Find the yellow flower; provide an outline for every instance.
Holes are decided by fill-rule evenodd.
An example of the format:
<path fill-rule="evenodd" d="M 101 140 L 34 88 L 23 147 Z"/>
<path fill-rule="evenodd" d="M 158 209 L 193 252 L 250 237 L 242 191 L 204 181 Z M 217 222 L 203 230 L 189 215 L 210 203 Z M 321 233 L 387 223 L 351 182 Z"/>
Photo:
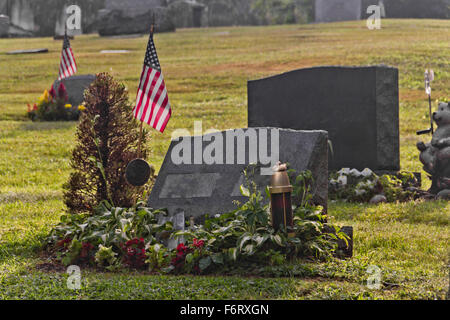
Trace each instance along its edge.
<path fill-rule="evenodd" d="M 38 104 L 41 105 L 44 103 L 50 102 L 51 98 L 47 90 L 46 89 L 39 99 Z"/>
<path fill-rule="evenodd" d="M 65 104 L 65 108 L 67 109 L 72 108 L 72 105 L 70 104 Z"/>
<path fill-rule="evenodd" d="M 79 111 L 83 111 L 87 109 L 86 108 L 84 105 L 79 105 L 78 108 Z"/>
<path fill-rule="evenodd" d="M 44 101 L 50 102 L 48 101 L 50 101 L 50 96 L 48 90 L 45 90 L 43 95 Z"/>

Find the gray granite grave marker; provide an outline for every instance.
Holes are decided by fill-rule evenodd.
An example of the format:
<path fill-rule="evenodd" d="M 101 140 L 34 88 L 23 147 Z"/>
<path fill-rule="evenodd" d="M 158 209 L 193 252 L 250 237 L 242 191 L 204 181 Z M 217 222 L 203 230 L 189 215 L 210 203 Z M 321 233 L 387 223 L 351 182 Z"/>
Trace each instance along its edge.
<path fill-rule="evenodd" d="M 271 157 L 270 162 L 275 161 L 289 162 L 291 168 L 298 171 L 310 170 L 314 176 L 315 182 L 313 189 L 314 201 L 326 209 L 328 192 L 328 158 L 327 131 L 301 131 L 286 129 L 264 128 L 250 128 L 224 131 L 196 137 L 183 137 L 172 141 L 148 201 L 149 206 L 155 208 L 168 208 L 170 216 L 179 210 L 184 210 L 186 217 L 199 217 L 205 214 L 214 215 L 230 211 L 237 208 L 232 200 L 237 200 L 242 203 L 248 200 L 240 194 L 239 189 L 244 182 L 243 170 L 251 163 L 268 164 L 263 167 L 271 167 L 267 157 Z M 254 179 L 264 196 L 264 188 L 269 184 L 270 175 L 263 175 L 257 174 Z M 211 164 L 205 164 L 205 155 L 210 151 L 212 145 L 218 146 L 214 154 L 216 161 Z M 279 155 L 275 160 L 276 152 L 275 139 L 271 140 L 272 132 L 279 132 Z M 252 131 L 257 138 L 258 150 L 254 149 L 255 143 L 250 146 L 250 138 Z M 240 138 L 245 139 L 245 150 L 238 148 Z M 201 154 L 196 154 L 195 145 L 200 145 Z M 181 164 L 177 157 L 181 154 L 185 161 Z M 182 147 L 191 148 L 186 152 Z"/>
<path fill-rule="evenodd" d="M 96 78 L 96 76 L 91 74 L 81 75 L 72 76 L 68 78 L 58 81 L 58 80 L 54 82 L 54 89 L 57 90 L 61 81 L 63 82 L 66 88 L 68 95 L 68 101 L 72 106 L 76 107 L 82 103 L 84 99 L 84 92 Z"/>
<path fill-rule="evenodd" d="M 16 50 L 7 52 L 8 55 L 12 55 L 27 54 L 35 54 L 44 53 L 48 53 L 49 50 L 46 48 L 40 48 L 36 49 L 32 49 Z"/>
<path fill-rule="evenodd" d="M 324 130 L 328 132 L 333 148 L 333 155 L 329 160 L 329 169 L 339 169 L 345 167 L 356 168 L 361 170 L 367 167 L 375 171 L 396 171 L 400 169 L 399 150 L 399 109 L 398 86 L 398 69 L 385 66 L 352 67 L 328 66 L 297 70 L 267 78 L 248 82 L 248 127 L 269 126 L 302 130 Z"/>

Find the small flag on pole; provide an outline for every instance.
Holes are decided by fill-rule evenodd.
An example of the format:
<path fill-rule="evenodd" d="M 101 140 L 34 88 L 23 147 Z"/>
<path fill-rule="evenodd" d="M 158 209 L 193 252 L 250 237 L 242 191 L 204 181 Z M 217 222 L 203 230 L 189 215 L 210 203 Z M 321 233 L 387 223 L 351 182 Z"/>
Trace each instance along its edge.
<path fill-rule="evenodd" d="M 60 67 L 58 80 L 61 80 L 65 78 L 69 77 L 73 75 L 77 72 L 77 67 L 74 55 L 72 49 L 70 45 L 69 39 L 67 35 L 67 32 L 65 32 L 61 57 Z"/>
<path fill-rule="evenodd" d="M 159 60 L 156 51 L 153 39 L 153 29 L 150 34 L 145 57 L 143 69 L 141 76 L 136 99 L 136 105 L 133 111 L 134 117 L 142 122 L 146 123 L 155 129 L 163 133 L 168 122 L 171 116 L 171 109 L 164 80 L 161 71 Z"/>

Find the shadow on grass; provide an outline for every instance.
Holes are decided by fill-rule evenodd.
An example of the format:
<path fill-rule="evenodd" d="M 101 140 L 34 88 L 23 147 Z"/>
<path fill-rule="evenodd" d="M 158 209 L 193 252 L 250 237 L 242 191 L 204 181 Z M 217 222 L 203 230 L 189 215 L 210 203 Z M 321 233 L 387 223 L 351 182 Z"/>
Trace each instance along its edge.
<path fill-rule="evenodd" d="M 19 130 L 28 131 L 42 131 L 59 130 L 63 129 L 65 130 L 69 130 L 78 125 L 78 121 L 65 121 L 45 122 L 41 122 L 35 121 L 37 122 L 27 121 L 29 122 L 24 122 L 20 124 L 18 128 Z"/>

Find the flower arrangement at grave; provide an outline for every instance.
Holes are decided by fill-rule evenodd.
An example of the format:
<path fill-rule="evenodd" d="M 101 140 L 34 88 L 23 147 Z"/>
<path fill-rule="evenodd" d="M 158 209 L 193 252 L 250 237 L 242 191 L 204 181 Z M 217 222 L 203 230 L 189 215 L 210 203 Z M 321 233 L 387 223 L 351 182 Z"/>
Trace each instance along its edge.
<path fill-rule="evenodd" d="M 27 116 L 33 121 L 73 121 L 78 120 L 80 113 L 84 108 L 84 105 L 74 106 L 68 103 L 68 98 L 67 91 L 63 83 L 59 84 L 57 92 L 52 85 L 51 90 L 45 90 L 37 102 L 32 106 L 28 104 Z"/>
<path fill-rule="evenodd" d="M 347 236 L 337 227 L 331 226 L 336 231 L 332 234 L 325 232 L 326 218 L 321 207 L 312 205 L 311 187 L 311 172 L 303 172 L 296 176 L 293 193 L 294 223 L 292 230 L 274 229 L 271 224 L 269 205 L 265 203 L 261 193 L 250 179 L 241 188 L 242 194 L 248 198 L 247 202 L 238 205 L 236 210 L 212 217 L 206 216 L 203 224 L 197 225 L 186 222 L 187 231 L 174 231 L 172 222 L 159 224 L 158 216 L 167 214 L 167 210 L 156 210 L 146 207 L 142 201 L 129 208 L 114 207 L 106 200 L 101 202 L 93 213 L 73 214 L 63 215 L 60 222 L 52 231 L 48 238 L 49 249 L 59 261 L 66 265 L 75 264 L 87 266 L 94 266 L 112 271 L 124 268 L 149 271 L 155 273 L 190 274 L 231 274 L 245 272 L 249 274 L 270 275 L 302 274 L 306 272 L 295 262 L 299 259 L 310 261 L 329 259 L 336 253 L 338 239 L 348 240 Z M 171 250 L 163 244 L 163 239 L 181 236 L 185 239 L 175 248 Z"/>
<path fill-rule="evenodd" d="M 407 172 L 400 172 L 395 175 L 391 175 L 387 174 L 379 176 L 371 170 L 367 168 L 362 171 L 356 169 L 344 168 L 336 172 L 330 173 L 329 188 L 329 200 L 342 200 L 350 202 L 368 202 L 375 203 L 386 202 L 407 201 L 421 197 L 424 193 L 417 187 L 418 182 L 413 173 Z"/>

